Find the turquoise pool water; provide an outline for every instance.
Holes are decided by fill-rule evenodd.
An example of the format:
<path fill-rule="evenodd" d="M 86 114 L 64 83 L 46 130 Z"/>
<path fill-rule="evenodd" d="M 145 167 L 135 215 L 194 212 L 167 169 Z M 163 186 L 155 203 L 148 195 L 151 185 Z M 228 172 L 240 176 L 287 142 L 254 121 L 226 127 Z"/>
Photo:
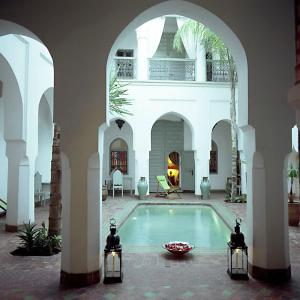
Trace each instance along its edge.
<path fill-rule="evenodd" d="M 161 245 L 170 241 L 186 241 L 194 244 L 197 249 L 210 250 L 224 250 L 230 238 L 231 231 L 219 216 L 210 206 L 200 205 L 138 205 L 134 211 L 129 216 L 119 229 L 118 234 L 120 235 L 122 246 L 150 246 L 161 247 Z"/>

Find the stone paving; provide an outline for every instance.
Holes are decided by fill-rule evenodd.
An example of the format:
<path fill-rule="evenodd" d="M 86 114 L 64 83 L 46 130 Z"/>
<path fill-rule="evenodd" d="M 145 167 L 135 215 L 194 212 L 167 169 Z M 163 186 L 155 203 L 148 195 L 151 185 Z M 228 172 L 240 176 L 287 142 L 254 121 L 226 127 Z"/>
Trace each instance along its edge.
<path fill-rule="evenodd" d="M 289 282 L 282 284 L 269 284 L 257 281 L 251 278 L 247 281 L 232 281 L 226 273 L 226 254 L 198 254 L 189 253 L 181 259 L 176 258 L 162 250 L 160 253 L 124 253 L 124 283 L 107 285 L 100 283 L 89 287 L 73 289 L 59 288 L 60 262 L 60 255 L 49 257 L 18 257 L 10 255 L 9 252 L 15 249 L 18 243 L 16 234 L 4 232 L 5 218 L 0 218 L 0 299 L 16 300 L 21 299 L 27 300 L 44 299 L 112 299 L 129 300 L 155 299 L 159 300 L 174 299 L 208 299 L 212 300 L 225 299 L 240 300 L 259 299 L 300 299 L 300 231 L 298 227 L 289 227 L 292 271 L 292 278 Z M 122 199 L 121 197 L 109 198 L 103 203 L 103 214 L 104 222 L 108 222 L 109 218 L 119 213 L 130 203 L 138 202 L 134 198 L 127 196 Z M 232 213 L 245 219 L 246 213 L 246 204 L 229 204 L 222 202 L 223 195 L 217 194 L 213 198 L 224 205 L 224 210 L 229 209 Z M 44 219 L 47 224 L 48 212 L 48 206 L 36 209 L 36 221 L 40 224 Z M 190 194 L 185 194 L 182 201 L 197 201 L 196 197 Z M 154 203 L 158 199 L 153 198 Z"/>

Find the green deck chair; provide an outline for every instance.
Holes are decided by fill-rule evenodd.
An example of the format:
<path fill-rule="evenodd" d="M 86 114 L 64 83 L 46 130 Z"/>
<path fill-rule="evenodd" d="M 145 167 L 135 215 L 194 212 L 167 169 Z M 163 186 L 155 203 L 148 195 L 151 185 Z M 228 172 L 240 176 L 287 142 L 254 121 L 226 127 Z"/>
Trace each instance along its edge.
<path fill-rule="evenodd" d="M 0 211 L 0 214 L 5 214 L 7 210 L 7 204 L 4 200 L 0 199 L 0 208 L 4 211 L 1 213 Z"/>
<path fill-rule="evenodd" d="M 178 197 L 181 198 L 178 192 L 181 189 L 178 187 L 173 186 L 169 181 L 168 183 L 168 181 L 164 175 L 159 175 L 161 176 L 156 176 L 157 182 L 158 182 L 157 187 L 157 195 L 155 196 L 163 196 L 167 198 L 168 198 L 170 194 L 174 193 L 177 194 Z M 159 192 L 159 190 L 160 186 L 163 190 L 163 192 Z"/>

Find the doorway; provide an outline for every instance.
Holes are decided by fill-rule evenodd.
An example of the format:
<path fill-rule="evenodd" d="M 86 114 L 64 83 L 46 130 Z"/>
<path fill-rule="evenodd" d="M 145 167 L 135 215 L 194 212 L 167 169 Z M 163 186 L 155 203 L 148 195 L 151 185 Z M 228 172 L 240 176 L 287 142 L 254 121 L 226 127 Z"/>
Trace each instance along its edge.
<path fill-rule="evenodd" d="M 167 174 L 169 182 L 174 186 L 179 187 L 180 185 L 180 178 L 181 174 L 180 169 L 180 156 L 178 152 L 173 151 L 168 155 L 167 168 Z"/>

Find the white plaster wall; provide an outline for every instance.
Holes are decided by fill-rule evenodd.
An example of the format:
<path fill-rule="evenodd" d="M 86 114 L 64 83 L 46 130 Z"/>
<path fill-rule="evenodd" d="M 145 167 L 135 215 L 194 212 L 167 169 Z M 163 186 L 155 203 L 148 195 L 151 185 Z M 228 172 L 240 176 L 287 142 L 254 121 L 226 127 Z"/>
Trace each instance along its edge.
<path fill-rule="evenodd" d="M 21 224 L 29 220 L 34 221 L 34 182 L 35 162 L 38 150 L 38 113 L 39 103 L 44 92 L 53 86 L 53 65 L 52 60 L 48 51 L 44 45 L 34 39 L 19 35 L 9 34 L 0 37 L 0 53 L 4 60 L 9 66 L 11 72 L 14 78 L 6 78 L 4 73 L 3 96 L 5 107 L 5 116 L 4 135 L 6 139 L 16 145 L 22 145 L 19 151 L 24 151 L 23 156 L 21 161 L 10 152 L 15 150 L 10 147 L 6 149 L 6 153 L 14 163 L 20 164 L 18 168 L 10 171 L 10 182 L 7 186 L 8 203 L 10 203 L 8 207 L 10 211 L 8 220 L 9 224 Z M 12 85 L 14 90 L 20 93 L 21 113 L 17 111 L 13 112 L 13 108 L 9 106 L 12 104 L 11 94 Z M 17 122 L 21 120 L 21 126 L 17 127 Z M 3 169 L 7 175 L 9 171 L 4 167 Z M 17 196 L 15 196 L 14 189 L 18 189 Z M 0 79 L 3 77 L 0 70 Z M 12 110 L 9 115 L 9 109 Z"/>
<path fill-rule="evenodd" d="M 120 131 L 114 119 L 112 120 L 109 127 L 105 130 L 104 135 L 104 140 L 103 163 L 103 171 L 102 184 L 104 184 L 106 180 L 111 178 L 110 173 L 110 146 L 113 141 L 118 138 L 122 139 L 127 143 L 128 149 L 128 174 L 124 175 L 124 179 L 123 181 L 125 190 L 130 190 L 131 186 L 130 185 L 130 180 L 125 179 L 131 176 L 132 180 L 132 188 L 135 189 L 134 180 L 134 163 L 133 140 L 133 133 L 131 128 L 128 122 L 125 122 Z"/>
<path fill-rule="evenodd" d="M 146 176 L 149 182 L 149 159 L 145 159 L 151 150 L 151 130 L 154 123 L 162 116 L 171 113 L 185 121 L 184 136 L 184 150 L 188 151 L 197 150 L 197 164 L 195 164 L 197 175 L 194 176 L 196 191 L 194 192 L 199 193 L 200 178 L 209 175 L 208 165 L 211 140 L 211 131 L 214 124 L 220 120 L 229 118 L 230 89 L 228 83 L 214 83 L 158 81 L 123 81 L 127 84 L 127 97 L 132 100 L 132 105 L 130 109 L 134 115 L 126 117 L 132 125 L 133 135 L 133 149 L 135 152 L 136 166 L 139 171 L 136 170 L 135 187 L 140 176 Z M 104 164 L 108 165 L 108 157 L 104 157 Z"/>
<path fill-rule="evenodd" d="M 51 169 L 52 147 L 52 135 L 53 129 L 52 122 L 52 118 L 49 106 L 47 101 L 45 97 L 43 96 L 39 106 L 39 110 L 38 133 L 38 155 L 36 159 L 35 172 L 39 172 L 42 176 L 42 183 L 50 183 L 51 179 Z"/>
<path fill-rule="evenodd" d="M 137 40 L 136 33 L 135 31 L 131 31 L 122 39 L 118 45 L 119 47 L 119 49 L 133 49 L 134 51 L 134 57 L 136 57 L 137 53 Z"/>
<path fill-rule="evenodd" d="M 6 201 L 7 201 L 7 171 L 8 165 L 7 158 L 5 154 L 6 148 L 6 144 L 4 138 L 4 104 L 2 99 L 0 97 L 0 198 Z"/>
<path fill-rule="evenodd" d="M 26 147 L 26 153 L 30 161 L 34 161 L 36 154 L 37 156 L 38 140 L 38 112 L 39 102 L 43 94 L 49 87 L 53 87 L 54 76 L 52 59 L 46 47 L 39 42 L 31 38 L 19 35 L 10 34 L 0 37 L 0 52 L 8 62 L 18 82 L 23 102 L 23 134 L 24 138 L 27 142 Z"/>
<path fill-rule="evenodd" d="M 165 114 L 170 113 L 174 113 L 183 118 L 187 123 L 190 128 L 192 137 L 192 149 L 194 149 L 202 144 L 204 137 L 206 138 L 205 144 L 210 145 L 210 133 L 206 134 L 213 126 L 218 121 L 229 118 L 229 106 L 230 92 L 229 85 L 225 83 L 174 82 L 168 81 L 163 82 L 159 81 L 127 81 L 128 85 L 128 97 L 135 100 L 131 108 L 133 113 L 132 120 L 133 132 L 140 131 L 144 135 L 143 143 L 134 142 L 134 149 L 137 151 L 141 145 L 144 148 L 151 149 L 150 131 L 155 121 Z M 213 101 L 213 109 L 211 104 Z"/>
<path fill-rule="evenodd" d="M 292 149 L 296 149 L 294 150 L 298 151 L 298 127 L 295 125 L 292 129 Z"/>
<path fill-rule="evenodd" d="M 225 121 L 220 121 L 215 127 L 212 133 L 212 140 L 217 144 L 218 150 L 218 174 L 210 174 L 211 190 L 225 190 L 226 179 L 231 176 L 231 131 L 230 124 Z"/>
<path fill-rule="evenodd" d="M 191 129 L 185 121 L 184 123 L 184 149 L 185 151 L 189 151 L 192 150 L 192 134 Z"/>

